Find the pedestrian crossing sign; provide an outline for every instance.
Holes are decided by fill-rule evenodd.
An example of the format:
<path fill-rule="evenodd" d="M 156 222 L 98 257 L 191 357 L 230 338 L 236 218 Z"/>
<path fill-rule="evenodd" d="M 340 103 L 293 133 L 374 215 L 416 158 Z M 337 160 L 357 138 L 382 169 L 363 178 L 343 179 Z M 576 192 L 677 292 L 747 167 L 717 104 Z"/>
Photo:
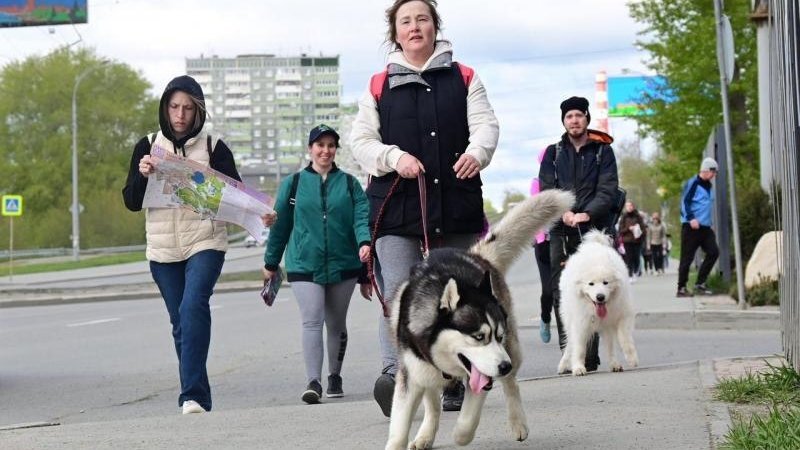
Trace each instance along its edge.
<path fill-rule="evenodd" d="M 23 208 L 23 197 L 20 195 L 2 195 L 2 216 L 21 216 Z"/>

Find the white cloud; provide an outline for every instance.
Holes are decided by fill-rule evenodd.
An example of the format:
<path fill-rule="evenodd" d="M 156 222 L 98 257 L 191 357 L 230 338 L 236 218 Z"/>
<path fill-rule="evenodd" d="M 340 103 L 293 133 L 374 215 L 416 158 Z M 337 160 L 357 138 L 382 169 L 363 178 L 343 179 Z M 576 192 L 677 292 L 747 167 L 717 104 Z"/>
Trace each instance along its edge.
<path fill-rule="evenodd" d="M 476 69 L 486 87 L 501 124 L 501 140 L 495 159 L 484 175 L 486 195 L 497 205 L 501 203 L 504 189 L 511 188 L 527 192 L 530 179 L 536 172 L 535 156 L 540 148 L 561 136 L 558 104 L 568 96 L 579 95 L 594 99 L 594 76 L 599 69 L 618 75 L 624 67 L 642 72 L 644 56 L 633 46 L 639 26 L 628 16 L 626 0 L 571 0 L 565 3 L 536 0 L 439 0 L 439 10 L 444 22 L 444 37 L 454 42 L 455 58 Z M 89 24 L 72 27 L 5 29 L 0 34 L 0 64 L 34 54 L 41 54 L 83 38 L 78 45 L 95 47 L 101 56 L 115 59 L 141 71 L 158 94 L 172 77 L 185 72 L 185 59 L 214 54 L 225 57 L 248 53 L 299 54 L 339 54 L 344 100 L 354 101 L 365 88 L 368 78 L 385 64 L 386 48 L 382 46 L 386 27 L 384 12 L 391 1 L 343 0 L 329 4 L 316 0 L 213 1 L 209 0 L 89 0 Z M 631 139 L 633 131 L 626 129 L 617 139 Z"/>

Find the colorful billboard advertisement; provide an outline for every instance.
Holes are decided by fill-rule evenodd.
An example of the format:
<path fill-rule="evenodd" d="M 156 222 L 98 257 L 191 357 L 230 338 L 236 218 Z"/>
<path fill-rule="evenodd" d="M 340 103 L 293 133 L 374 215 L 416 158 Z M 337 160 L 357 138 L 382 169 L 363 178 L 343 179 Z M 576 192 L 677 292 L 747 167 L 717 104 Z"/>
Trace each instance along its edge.
<path fill-rule="evenodd" d="M 88 18 L 87 7 L 87 0 L 0 0 L 0 27 L 45 26 L 68 24 L 87 23 Z"/>
<path fill-rule="evenodd" d="M 661 76 L 608 76 L 608 95 L 609 117 L 629 117 L 651 113 L 640 104 L 644 94 L 656 97 L 663 97 L 664 95 L 659 88 L 663 88 L 666 84 L 666 79 Z"/>

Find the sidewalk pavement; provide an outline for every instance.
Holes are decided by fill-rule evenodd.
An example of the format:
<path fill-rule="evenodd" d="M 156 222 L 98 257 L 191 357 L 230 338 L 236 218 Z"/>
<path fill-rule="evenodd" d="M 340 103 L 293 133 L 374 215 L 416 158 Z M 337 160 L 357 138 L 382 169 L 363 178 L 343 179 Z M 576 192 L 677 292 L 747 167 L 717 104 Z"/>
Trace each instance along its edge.
<path fill-rule="evenodd" d="M 489 394 L 475 440 L 468 448 L 491 449 L 541 448 L 546 449 L 640 449 L 715 448 L 731 426 L 728 406 L 712 399 L 712 389 L 721 377 L 738 376 L 763 365 L 763 358 L 736 358 L 724 360 L 707 360 L 626 370 L 622 373 L 596 372 L 585 377 L 555 376 L 519 381 L 530 430 L 529 438 L 523 443 L 511 441 L 501 388 L 495 389 Z M 276 449 L 289 447 L 297 449 L 371 449 L 383 447 L 388 431 L 388 420 L 379 415 L 372 399 L 344 399 L 330 399 L 318 406 L 297 405 L 221 411 L 191 416 L 174 415 L 126 420 L 59 425 L 33 424 L 29 429 L 18 426 L 0 430 L 3 449 L 96 448 L 164 449 L 180 446 L 204 448 Z M 697 329 L 779 329 L 779 311 L 773 307 L 740 310 L 731 298 L 724 296 L 675 298 L 676 278 L 674 264 L 665 276 L 645 275 L 633 285 L 638 328 Z M 102 295 L 94 292 L 35 297 L 12 291 L 5 292 L 0 299 L 0 307 L 133 298 L 157 295 L 154 289 L 126 290 L 118 286 Z M 450 434 L 457 418 L 457 413 L 443 413 L 435 449 L 456 449 Z M 538 315 L 538 301 L 516 301 L 517 317 L 522 324 L 534 324 Z M 539 297 L 538 284 L 526 283 L 511 284 L 512 295 L 518 298 Z M 218 284 L 216 292 L 258 289 L 259 283 L 239 282 Z M 412 438 L 421 417 L 419 413 L 412 429 Z"/>

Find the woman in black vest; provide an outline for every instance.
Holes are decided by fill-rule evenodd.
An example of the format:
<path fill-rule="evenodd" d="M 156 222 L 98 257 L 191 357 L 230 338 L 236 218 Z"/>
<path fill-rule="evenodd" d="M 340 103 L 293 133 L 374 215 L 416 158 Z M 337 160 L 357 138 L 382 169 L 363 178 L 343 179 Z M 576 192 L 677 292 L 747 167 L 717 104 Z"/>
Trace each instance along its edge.
<path fill-rule="evenodd" d="M 367 90 L 359 102 L 359 110 L 352 132 L 353 156 L 372 177 L 366 192 L 370 202 L 370 221 L 373 228 L 379 211 L 383 208 L 383 214 L 377 230 L 376 255 L 376 277 L 386 299 L 390 300 L 397 288 L 407 276 L 412 265 L 421 260 L 422 217 L 417 176 L 425 174 L 427 232 L 431 246 L 468 248 L 482 231 L 484 214 L 480 172 L 489 164 L 497 144 L 498 124 L 482 83 L 472 69 L 453 61 L 451 43 L 437 39 L 441 23 L 434 0 L 396 0 L 386 13 L 388 25 L 387 42 L 392 48 L 386 70 L 373 76 Z M 390 415 L 397 361 L 396 350 L 392 341 L 388 319 L 381 318 L 380 335 L 383 370 L 375 385 L 375 398 L 386 416 Z M 445 391 L 444 410 L 460 410 L 464 387 L 457 385 Z M 388 196 L 390 187 L 398 176 L 402 178 L 395 192 Z"/>

